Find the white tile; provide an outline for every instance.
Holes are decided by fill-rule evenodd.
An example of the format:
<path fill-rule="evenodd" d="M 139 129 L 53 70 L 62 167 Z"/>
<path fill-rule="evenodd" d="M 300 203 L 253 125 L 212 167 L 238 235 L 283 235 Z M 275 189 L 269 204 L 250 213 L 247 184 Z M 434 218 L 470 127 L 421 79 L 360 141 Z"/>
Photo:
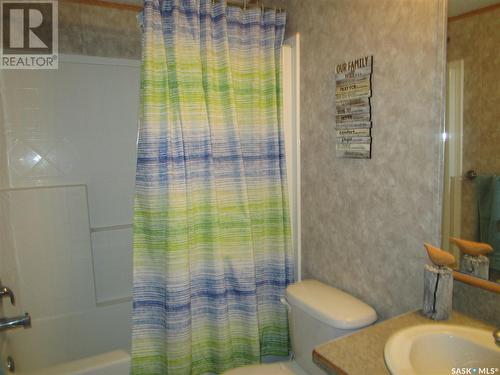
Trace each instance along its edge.
<path fill-rule="evenodd" d="M 111 349 L 124 342 L 131 332 L 122 329 L 129 324 L 109 313 L 105 318 L 95 312 L 104 308 L 96 306 L 93 270 L 87 214 L 91 219 L 91 227 L 127 224 L 132 222 L 139 96 L 140 67 L 121 66 L 89 63 L 73 63 L 61 62 L 58 71 L 5 71 L 2 76 L 6 92 L 4 111 L 5 141 L 8 150 L 18 141 L 24 146 L 15 150 L 10 161 L 9 184 L 14 187 L 29 187 L 48 185 L 87 184 L 88 210 L 82 197 L 60 190 L 33 194 L 23 190 L 13 194 L 0 192 L 3 202 L 0 214 L 0 268 L 2 278 L 15 290 L 18 304 L 14 309 L 4 304 L 5 313 L 11 314 L 29 311 L 35 324 L 32 330 L 12 332 L 12 338 L 25 337 L 25 342 L 13 344 L 27 353 L 26 358 L 65 360 L 79 353 L 87 356 L 89 348 L 98 352 Z M 99 301 L 131 296 L 132 285 L 131 230 L 124 230 L 109 234 L 99 233 L 94 236 L 95 248 L 96 281 Z M 5 214 L 4 207 L 12 204 L 14 215 Z M 19 249 L 14 253 L 14 238 Z M 70 340 L 63 340 L 69 334 Z"/>
<path fill-rule="evenodd" d="M 6 115 L 9 126 L 9 149 L 18 139 L 25 147 L 17 150 L 11 165 L 11 183 L 15 186 L 25 186 L 71 184 L 86 184 L 88 188 L 91 226 L 96 227 L 131 223 L 135 176 L 137 126 L 138 122 L 140 67 L 74 63 L 61 62 L 58 71 L 9 71 L 4 74 L 6 89 L 13 92 L 18 88 L 17 95 L 7 95 Z M 36 155 L 30 155 L 27 146 L 44 159 L 34 167 L 30 162 Z M 39 108 L 31 108 L 31 103 L 37 101 Z M 14 97 L 20 97 L 22 101 L 16 101 Z"/>
<path fill-rule="evenodd" d="M 27 109 L 28 108 L 32 109 L 35 108 L 39 108 L 40 102 L 38 92 L 38 88 L 34 87 L 17 87 L 14 92 L 14 96 L 15 100 L 19 107 Z"/>
<path fill-rule="evenodd" d="M 42 160 L 42 156 L 38 153 L 31 147 L 20 139 L 16 139 L 13 143 L 8 152 L 8 161 L 10 172 L 14 173 L 18 176 L 24 176 L 31 173 L 34 167 Z"/>
<path fill-rule="evenodd" d="M 10 218 L 15 246 L 11 249 L 16 257 L 20 282 L 16 293 L 22 297 L 24 311 L 30 312 L 33 318 L 41 318 L 70 313 L 95 307 L 95 301 L 90 236 L 87 205 L 86 191 L 84 186 L 58 188 L 34 188 L 9 191 Z"/>
<path fill-rule="evenodd" d="M 92 233 L 92 241 L 94 268 L 96 291 L 97 303 L 109 302 L 125 298 L 131 297 L 133 280 L 132 277 L 132 228 L 127 228 L 96 232 Z"/>

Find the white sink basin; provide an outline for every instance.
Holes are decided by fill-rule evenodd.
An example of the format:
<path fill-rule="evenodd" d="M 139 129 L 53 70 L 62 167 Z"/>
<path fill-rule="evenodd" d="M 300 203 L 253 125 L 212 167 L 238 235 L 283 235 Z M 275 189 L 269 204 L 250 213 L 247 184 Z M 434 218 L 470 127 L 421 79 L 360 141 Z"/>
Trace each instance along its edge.
<path fill-rule="evenodd" d="M 440 324 L 430 324 L 411 327 L 398 331 L 390 337 L 385 346 L 384 355 L 386 364 L 392 375 L 438 375 L 463 374 L 468 373 L 476 375 L 481 374 L 500 374 L 500 348 L 496 346 L 491 331 L 466 327 Z M 471 368 L 470 372 L 460 372 L 463 371 Z"/>

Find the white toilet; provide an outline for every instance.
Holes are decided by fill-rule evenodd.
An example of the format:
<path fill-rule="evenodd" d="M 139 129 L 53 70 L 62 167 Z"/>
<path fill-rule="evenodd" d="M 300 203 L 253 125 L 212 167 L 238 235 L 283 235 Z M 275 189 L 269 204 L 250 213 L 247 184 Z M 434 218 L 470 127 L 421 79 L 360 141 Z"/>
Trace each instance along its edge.
<path fill-rule="evenodd" d="M 286 291 L 286 302 L 289 306 L 289 316 L 293 361 L 270 364 L 247 366 L 227 371 L 225 375 L 317 375 L 326 375 L 323 371 L 312 362 L 312 353 L 315 346 L 354 332 L 375 322 L 377 318 L 375 310 L 365 303 L 346 293 L 315 280 L 306 280 L 289 286 Z"/>

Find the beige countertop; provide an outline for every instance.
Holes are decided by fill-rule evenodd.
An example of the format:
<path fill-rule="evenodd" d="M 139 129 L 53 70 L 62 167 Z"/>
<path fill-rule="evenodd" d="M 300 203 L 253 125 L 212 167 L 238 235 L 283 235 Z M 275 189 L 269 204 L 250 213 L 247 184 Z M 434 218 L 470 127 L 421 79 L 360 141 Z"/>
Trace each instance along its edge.
<path fill-rule="evenodd" d="M 329 374 L 342 375 L 346 374 L 351 375 L 383 375 L 390 374 L 384 363 L 384 346 L 389 337 L 397 331 L 404 328 L 421 324 L 449 324 L 462 325 L 489 329 L 493 330 L 493 326 L 458 312 L 453 312 L 451 318 L 446 321 L 434 321 L 426 318 L 418 311 L 414 311 L 381 322 L 355 333 L 321 345 L 315 348 L 313 355 L 314 362 Z"/>

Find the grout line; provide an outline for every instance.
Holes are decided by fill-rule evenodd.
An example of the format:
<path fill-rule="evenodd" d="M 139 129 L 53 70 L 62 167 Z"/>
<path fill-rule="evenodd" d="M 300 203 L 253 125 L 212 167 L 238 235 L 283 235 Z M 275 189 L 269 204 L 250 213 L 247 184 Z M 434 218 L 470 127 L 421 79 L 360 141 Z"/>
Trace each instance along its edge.
<path fill-rule="evenodd" d="M 91 233 L 107 231 L 118 230 L 132 228 L 133 226 L 133 224 L 122 224 L 118 225 L 106 226 L 97 227 L 93 227 L 89 230 L 91 230 Z"/>
<path fill-rule="evenodd" d="M 110 299 L 105 301 L 99 302 L 96 303 L 96 306 L 99 307 L 103 307 L 132 301 L 132 297 L 130 296 L 121 298 L 114 299 Z"/>

